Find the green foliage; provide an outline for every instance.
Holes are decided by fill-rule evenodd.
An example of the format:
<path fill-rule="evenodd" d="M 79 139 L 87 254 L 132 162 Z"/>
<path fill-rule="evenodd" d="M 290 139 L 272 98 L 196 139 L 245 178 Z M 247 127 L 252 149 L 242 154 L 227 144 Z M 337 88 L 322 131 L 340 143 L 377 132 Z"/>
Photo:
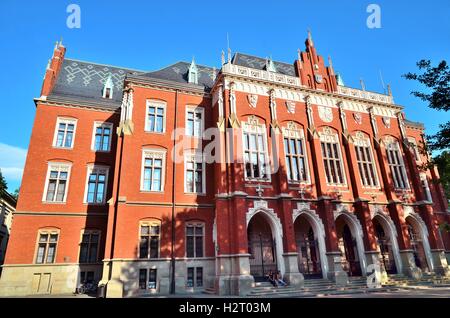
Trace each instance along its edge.
<path fill-rule="evenodd" d="M 448 151 L 443 151 L 441 154 L 433 158 L 433 162 L 438 168 L 440 176 L 440 180 L 439 180 L 443 187 L 447 198 L 450 198 L 450 152 Z"/>
<path fill-rule="evenodd" d="M 7 190 L 7 183 L 1 172 L 1 169 L 0 171 L 0 193 Z"/>
<path fill-rule="evenodd" d="M 402 76 L 409 80 L 413 80 L 418 82 L 425 86 L 428 92 L 413 91 L 412 94 L 413 95 L 428 103 L 428 107 L 438 110 L 446 112 L 450 109 L 450 69 L 446 61 L 442 61 L 435 67 L 432 66 L 430 60 L 422 60 L 417 63 L 418 69 L 423 72 L 419 74 L 413 73 L 408 73 Z M 441 150 L 450 149 L 450 121 L 440 125 L 440 131 L 434 135 L 427 136 L 427 140 L 430 150 Z"/>

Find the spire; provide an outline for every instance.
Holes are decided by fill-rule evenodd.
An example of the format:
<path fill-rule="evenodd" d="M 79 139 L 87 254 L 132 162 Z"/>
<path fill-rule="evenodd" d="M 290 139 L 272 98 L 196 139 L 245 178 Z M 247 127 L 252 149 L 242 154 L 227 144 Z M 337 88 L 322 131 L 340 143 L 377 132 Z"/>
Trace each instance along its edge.
<path fill-rule="evenodd" d="M 331 72 L 332 76 L 334 73 L 334 72 L 332 60 L 330 55 L 329 54 L 328 59 L 329 65 Z"/>
<path fill-rule="evenodd" d="M 314 43 L 313 42 L 311 30 L 308 28 L 308 41 L 311 46 L 314 46 Z"/>
<path fill-rule="evenodd" d="M 365 84 L 363 79 L 361 77 L 360 81 L 361 87 L 363 91 L 367 91 L 366 90 Z"/>
<path fill-rule="evenodd" d="M 303 65 L 301 57 L 301 51 L 299 48 L 297 51 L 298 56 L 297 59 L 299 69 L 302 69 L 303 67 Z"/>
<path fill-rule="evenodd" d="M 268 58 L 270 59 L 266 59 L 266 70 L 272 72 L 277 72 L 276 66 L 275 65 L 272 59 L 272 57 Z"/>
<path fill-rule="evenodd" d="M 338 72 L 336 76 L 337 85 L 341 86 L 345 86 L 345 84 L 342 77 Z"/>
<path fill-rule="evenodd" d="M 192 61 L 189 67 L 188 76 L 188 82 L 191 83 L 198 84 L 198 69 L 195 62 L 195 57 L 193 57 Z"/>

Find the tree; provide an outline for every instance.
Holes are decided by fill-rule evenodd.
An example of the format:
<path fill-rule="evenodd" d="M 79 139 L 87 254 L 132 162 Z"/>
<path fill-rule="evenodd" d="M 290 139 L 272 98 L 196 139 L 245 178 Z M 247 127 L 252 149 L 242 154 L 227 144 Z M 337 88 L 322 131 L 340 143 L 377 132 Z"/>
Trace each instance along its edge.
<path fill-rule="evenodd" d="M 429 93 L 414 91 L 411 94 L 428 103 L 428 107 L 446 112 L 450 109 L 450 69 L 446 61 L 444 60 L 439 63 L 437 67 L 433 67 L 430 60 L 422 60 L 416 63 L 422 74 L 410 73 L 405 74 L 402 76 L 408 80 L 413 80 L 418 82 L 425 86 Z M 427 136 L 427 142 L 429 150 L 441 150 L 450 149 L 450 121 L 440 125 L 440 130 L 434 135 Z"/>
<path fill-rule="evenodd" d="M 440 180 L 439 181 L 442 185 L 447 198 L 450 198 L 450 152 L 448 151 L 444 151 L 439 155 L 438 155 L 433 158 L 433 162 L 438 168 L 440 176 Z"/>
<path fill-rule="evenodd" d="M 16 200 L 17 201 L 19 196 L 20 188 L 18 188 L 14 191 L 15 192 L 11 194 Z"/>
<path fill-rule="evenodd" d="M 0 170 L 0 193 L 2 193 L 2 192 L 7 190 L 7 183 L 1 172 L 1 168 Z"/>

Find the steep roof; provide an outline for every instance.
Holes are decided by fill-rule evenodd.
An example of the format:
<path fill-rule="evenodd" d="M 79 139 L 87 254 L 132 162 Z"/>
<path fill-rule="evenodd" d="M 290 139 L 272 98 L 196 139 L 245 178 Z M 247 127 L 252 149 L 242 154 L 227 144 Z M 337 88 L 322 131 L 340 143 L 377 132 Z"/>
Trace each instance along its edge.
<path fill-rule="evenodd" d="M 144 72 L 135 70 L 106 65 L 98 64 L 70 59 L 64 59 L 61 70 L 56 83 L 49 97 L 49 100 L 72 100 L 98 103 L 110 108 L 117 108 L 121 102 L 124 79 L 129 74 L 141 74 Z M 103 99 L 103 91 L 105 83 L 110 76 L 113 83 L 113 92 L 112 99 Z"/>
<path fill-rule="evenodd" d="M 234 55 L 232 62 L 233 64 L 260 70 L 265 70 L 266 64 L 266 59 L 246 54 L 240 53 L 239 52 Z M 288 64 L 288 63 L 273 61 L 274 64 L 278 73 L 291 76 L 296 76 L 296 72 L 294 64 Z"/>
<path fill-rule="evenodd" d="M 146 73 L 139 76 L 144 77 L 164 80 L 171 81 L 179 83 L 193 85 L 197 85 L 188 82 L 188 73 L 191 63 L 183 62 L 178 62 L 174 64 L 159 70 Z M 203 86 L 205 91 L 209 91 L 212 87 L 214 83 L 214 79 L 218 72 L 218 70 L 214 70 L 214 68 L 200 65 L 197 65 L 198 73 L 198 86 Z"/>

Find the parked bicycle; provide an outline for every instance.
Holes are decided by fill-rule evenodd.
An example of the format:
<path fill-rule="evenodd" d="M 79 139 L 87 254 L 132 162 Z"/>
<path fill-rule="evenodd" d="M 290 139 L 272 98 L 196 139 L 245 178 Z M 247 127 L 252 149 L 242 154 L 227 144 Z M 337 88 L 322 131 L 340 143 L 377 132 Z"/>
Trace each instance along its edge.
<path fill-rule="evenodd" d="M 80 285 L 77 289 L 77 293 L 80 294 L 96 294 L 97 290 L 97 283 L 93 282 L 84 282 L 80 284 Z"/>

